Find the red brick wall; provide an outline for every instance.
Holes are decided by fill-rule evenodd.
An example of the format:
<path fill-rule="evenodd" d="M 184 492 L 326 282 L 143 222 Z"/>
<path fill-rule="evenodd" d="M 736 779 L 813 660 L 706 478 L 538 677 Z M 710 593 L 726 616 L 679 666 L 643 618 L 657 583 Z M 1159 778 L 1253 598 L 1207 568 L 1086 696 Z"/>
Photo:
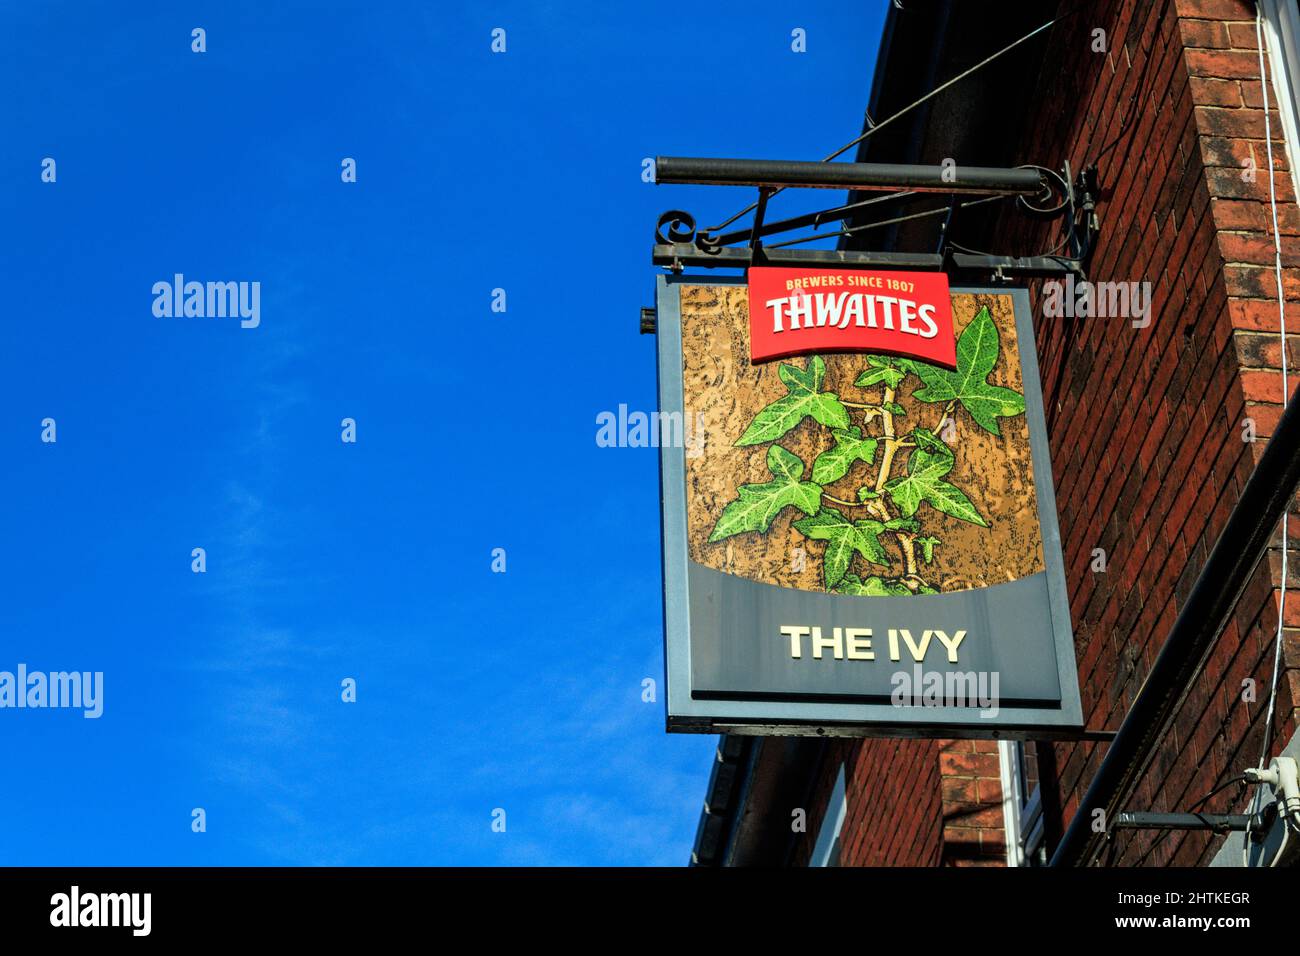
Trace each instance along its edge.
<path fill-rule="evenodd" d="M 1088 271 L 1091 281 L 1150 281 L 1153 320 L 1143 329 L 1124 319 L 1052 319 L 1041 316 L 1042 284 L 1031 287 L 1086 724 L 1090 729 L 1116 728 L 1122 721 L 1280 414 L 1280 362 L 1264 135 L 1252 6 L 1244 0 L 1111 0 L 1083 10 L 1050 36 L 1037 111 L 1027 119 L 1020 160 L 1052 167 L 1099 163 L 1101 235 Z M 1002 851 L 994 746 L 913 740 L 834 744 L 819 783 L 818 807 L 828 793 L 840 758 L 848 768 L 849 812 L 843 833 L 845 864 L 922 865 L 999 860 Z M 1258 760 L 1276 624 L 1278 554 L 1260 567 L 1129 807 L 1157 811 L 1184 810 L 1218 783 Z M 1123 865 L 1205 864 L 1222 840 L 1205 834 L 1119 835 L 1114 858 Z M 1300 299 L 1300 218 L 1275 110 L 1271 118 L 1287 299 Z M 1067 823 L 1105 753 L 1105 744 L 1066 743 L 1054 748 Z M 1288 604 L 1288 637 L 1273 749 L 1293 736 L 1300 677 L 1300 594 Z M 996 233 L 999 251 L 1025 255 L 1047 250 L 1059 239 L 1059 225 L 1008 213 Z M 1215 812 L 1242 808 L 1231 789 L 1202 807 Z M 1257 701 L 1244 703 L 1240 690 L 1246 677 L 1257 682 Z M 1106 30 L 1107 53 L 1092 52 L 1092 29 Z M 1300 302 L 1288 303 L 1287 321 L 1300 334 Z M 1242 441 L 1245 418 L 1254 420 L 1259 443 Z M 1290 586 L 1300 585 L 1300 554 L 1292 553 Z M 1106 552 L 1105 573 L 1090 570 L 1096 548 Z M 1253 183 L 1241 178 L 1247 156 L 1260 170 Z M 1292 518 L 1291 544 L 1300 544 L 1300 519 Z M 1290 337 L 1289 362 L 1300 358 L 1295 335 Z M 1133 121 L 1123 129 L 1123 116 L 1135 97 Z"/>
<path fill-rule="evenodd" d="M 943 865 L 964 866 L 1005 865 L 1006 848 L 998 747 L 995 741 L 954 740 L 941 742 L 939 755 L 943 827 L 942 860 Z"/>
<path fill-rule="evenodd" d="M 1098 729 L 1120 725 L 1281 412 L 1280 351 L 1268 213 L 1268 176 L 1252 5 L 1240 0 L 1099 3 L 1051 39 L 1049 84 L 1021 151 L 1024 161 L 1056 166 L 1066 157 L 1076 170 L 1116 143 L 1099 161 L 1103 197 L 1098 207 L 1102 234 L 1088 271 L 1092 281 L 1150 281 L 1153 321 L 1144 329 L 1116 319 L 1036 319 L 1045 394 L 1058 399 L 1049 410 L 1054 470 L 1087 726 Z M 1262 565 L 1130 806 L 1135 809 L 1180 811 L 1259 757 L 1276 619 L 1273 570 Z M 1222 840 L 1202 834 L 1124 835 L 1116 841 L 1119 864 L 1205 864 Z M 1300 220 L 1275 110 L 1271 117 L 1284 264 L 1300 267 Z M 1063 744 L 1055 748 L 1067 821 L 1105 753 L 1104 744 Z M 1008 216 L 1001 234 L 1017 251 L 1030 252 L 1054 242 L 1051 229 Z M 1293 668 L 1280 692 L 1277 732 L 1284 742 L 1294 729 Z M 1095 26 L 1107 30 L 1109 52 L 1093 53 L 1086 40 Z M 1244 703 L 1240 687 L 1247 676 L 1257 682 L 1258 702 Z M 1106 550 L 1107 572 L 1090 571 L 1094 548 Z M 1255 420 L 1259 443 L 1243 442 L 1243 418 Z M 1300 271 L 1287 268 L 1288 296 L 1300 291 Z M 1127 130 L 1120 128 L 1126 105 L 1137 96 L 1134 119 Z M 1235 796 L 1230 790 L 1206 806 L 1223 811 Z M 1258 165 L 1254 183 L 1242 177 L 1247 156 Z"/>
<path fill-rule="evenodd" d="M 841 866 L 931 866 L 940 863 L 942 835 L 938 741 L 895 739 L 889 740 L 831 741 L 811 797 L 808 832 L 798 845 L 794 863 L 806 866 L 822 822 L 822 816 L 841 763 L 845 769 L 848 810 L 841 830 Z M 888 810 L 888 817 L 882 819 L 881 810 Z"/>
<path fill-rule="evenodd" d="M 963 866 L 1000 864 L 1006 861 L 997 744 L 989 741 L 883 739 L 831 742 L 815 785 L 807 835 L 798 844 L 794 862 L 804 866 L 808 862 L 839 767 L 844 764 L 848 810 L 841 830 L 841 866 Z"/>

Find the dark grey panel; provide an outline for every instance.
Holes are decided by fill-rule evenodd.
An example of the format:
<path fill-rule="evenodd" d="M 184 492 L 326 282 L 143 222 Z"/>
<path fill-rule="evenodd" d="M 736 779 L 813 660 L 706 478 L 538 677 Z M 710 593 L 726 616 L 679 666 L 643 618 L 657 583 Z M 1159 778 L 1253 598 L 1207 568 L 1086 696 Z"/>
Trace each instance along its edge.
<path fill-rule="evenodd" d="M 902 631 L 906 629 L 914 647 L 923 649 L 924 671 L 998 674 L 998 698 L 1006 704 L 1059 706 L 1061 699 L 1046 573 L 981 589 L 937 595 L 859 597 L 791 589 L 729 575 L 691 561 L 688 568 L 691 633 L 692 690 L 694 698 L 841 700 L 884 703 L 894 687 L 890 677 L 901 670 L 911 674 L 916 659 Z M 821 660 L 814 658 L 810 636 L 801 637 L 801 658 L 791 658 L 791 640 L 778 629 L 782 625 L 820 626 L 823 638 L 832 638 L 832 627 L 871 628 L 871 660 L 849 660 L 843 633 L 841 639 L 842 659 L 834 659 L 832 649 L 824 649 Z M 952 640 L 960 630 L 967 632 L 957 648 L 958 663 L 950 663 L 947 647 L 930 631 L 941 630 Z M 896 631 L 891 651 L 890 628 Z"/>

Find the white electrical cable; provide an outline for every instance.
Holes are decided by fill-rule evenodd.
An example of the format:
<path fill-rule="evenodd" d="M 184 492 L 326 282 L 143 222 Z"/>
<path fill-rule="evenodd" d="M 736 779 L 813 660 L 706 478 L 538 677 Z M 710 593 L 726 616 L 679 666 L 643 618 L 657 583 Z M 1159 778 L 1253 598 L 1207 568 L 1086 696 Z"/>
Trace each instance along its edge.
<path fill-rule="evenodd" d="M 1262 7 L 1256 0 L 1256 31 L 1261 88 L 1265 125 L 1265 139 L 1269 178 L 1270 200 L 1275 258 L 1275 273 L 1279 315 L 1281 347 L 1282 397 L 1283 409 L 1287 406 L 1289 394 L 1289 378 L 1284 297 L 1280 241 L 1269 113 L 1268 86 L 1265 69 Z M 1289 500 L 1283 512 L 1281 530 L 1281 582 L 1272 674 L 1266 720 L 1264 727 L 1264 742 L 1259 764 L 1261 771 L 1265 766 L 1271 741 L 1271 731 L 1276 701 L 1285 614 L 1288 566 L 1288 520 L 1290 505 Z M 1243 839 L 1243 859 L 1248 861 L 1251 823 L 1261 790 L 1257 790 Z"/>
<path fill-rule="evenodd" d="M 830 162 L 891 123 L 1030 39 L 1078 12 L 1084 6 L 1080 2 L 1071 10 L 1048 21 L 930 91 L 879 122 L 874 121 L 868 111 L 864 114 L 869 129 L 819 161 Z M 737 213 L 705 231 L 710 232 L 719 231 L 755 209 L 758 204 L 756 200 Z M 769 200 L 788 187 L 775 187 L 768 196 Z M 894 0 L 899 10 L 904 9 Z"/>

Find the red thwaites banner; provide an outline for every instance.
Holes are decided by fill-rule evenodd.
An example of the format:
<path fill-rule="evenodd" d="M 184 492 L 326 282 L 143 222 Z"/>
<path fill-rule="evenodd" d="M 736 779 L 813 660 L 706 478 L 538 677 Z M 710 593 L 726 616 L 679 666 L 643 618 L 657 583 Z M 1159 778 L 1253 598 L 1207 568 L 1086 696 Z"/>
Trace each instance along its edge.
<path fill-rule="evenodd" d="M 756 363 L 807 353 L 859 352 L 880 353 L 912 358 L 951 369 L 956 369 L 956 348 L 948 279 L 943 272 L 881 272 L 827 268 L 752 267 L 747 272 L 751 362 Z"/>

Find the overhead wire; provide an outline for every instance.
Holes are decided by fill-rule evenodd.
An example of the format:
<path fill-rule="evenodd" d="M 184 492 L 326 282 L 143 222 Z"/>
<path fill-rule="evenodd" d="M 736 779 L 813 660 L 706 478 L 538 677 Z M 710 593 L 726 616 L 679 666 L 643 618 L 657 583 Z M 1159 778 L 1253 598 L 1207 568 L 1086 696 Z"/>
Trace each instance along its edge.
<path fill-rule="evenodd" d="M 929 100 L 1056 24 L 1075 15 L 1087 4 L 1081 1 L 1070 11 L 1049 20 L 925 94 L 879 122 L 872 122 L 870 114 L 866 114 L 868 129 L 838 149 L 823 158 L 820 162 L 830 162 Z M 758 207 L 758 201 L 755 201 L 721 223 L 704 231 L 711 233 L 719 231 Z M 769 200 L 777 194 L 783 191 L 785 187 L 777 187 L 768 194 Z"/>

